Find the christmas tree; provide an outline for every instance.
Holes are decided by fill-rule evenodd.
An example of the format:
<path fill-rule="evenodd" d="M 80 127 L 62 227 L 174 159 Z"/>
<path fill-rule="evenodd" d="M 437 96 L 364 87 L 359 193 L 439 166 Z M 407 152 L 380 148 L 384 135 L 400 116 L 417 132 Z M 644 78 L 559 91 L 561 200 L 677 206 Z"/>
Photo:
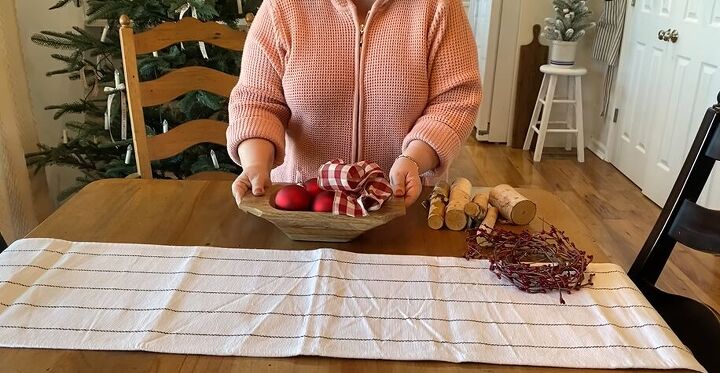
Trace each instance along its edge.
<path fill-rule="evenodd" d="M 553 0 L 553 7 L 556 14 L 554 18 L 545 18 L 546 24 L 542 35 L 548 40 L 571 41 L 577 41 L 585 35 L 587 29 L 595 26 L 595 22 L 589 22 L 588 19 L 592 13 L 584 0 Z"/>
<path fill-rule="evenodd" d="M 81 80 L 87 94 L 72 101 L 46 107 L 55 111 L 54 118 L 64 124 L 63 141 L 56 145 L 39 144 L 40 151 L 26 155 L 28 164 L 39 169 L 47 165 L 57 165 L 76 168 L 82 173 L 74 186 L 62 192 L 58 199 L 64 199 L 90 182 L 101 179 L 127 177 L 137 171 L 131 150 L 132 136 L 127 114 L 125 93 L 122 87 L 123 78 L 119 32 L 119 17 L 124 14 L 131 18 L 136 33 L 166 22 L 176 21 L 183 16 L 191 16 L 204 21 L 217 21 L 234 28 L 241 27 L 242 19 L 255 13 L 262 0 L 87 0 L 85 5 L 79 0 L 59 0 L 50 10 L 68 6 L 85 6 L 88 24 L 97 26 L 76 27 L 67 32 L 43 31 L 31 37 L 35 43 L 61 51 L 49 56 L 63 65 L 59 69 L 48 72 L 48 76 L 63 75 L 72 80 Z M 175 69 L 187 66 L 204 66 L 234 75 L 239 75 L 241 53 L 195 42 L 188 42 L 166 48 L 148 56 L 138 56 L 138 68 L 141 81 L 155 79 Z M 195 91 L 182 96 L 167 104 L 143 109 L 148 136 L 161 133 L 190 120 L 210 118 L 222 121 L 228 121 L 227 99 L 204 91 Z M 223 146 L 201 143 L 169 159 L 153 162 L 153 173 L 156 178 L 184 178 L 198 172 L 217 170 L 239 173 L 241 169 L 231 161 Z M 84 119 L 80 121 L 64 121 L 64 116 L 69 113 L 80 113 Z"/>

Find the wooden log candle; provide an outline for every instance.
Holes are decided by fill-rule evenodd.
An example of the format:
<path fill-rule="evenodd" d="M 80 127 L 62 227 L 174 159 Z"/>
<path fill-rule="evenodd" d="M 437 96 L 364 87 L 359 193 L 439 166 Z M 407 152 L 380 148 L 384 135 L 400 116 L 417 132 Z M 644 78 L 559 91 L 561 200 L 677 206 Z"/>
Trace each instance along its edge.
<path fill-rule="evenodd" d="M 474 196 L 471 201 L 467 203 L 464 209 L 467 216 L 474 219 L 483 219 L 486 215 L 488 207 L 488 202 L 489 196 L 485 193 L 479 193 Z"/>
<path fill-rule="evenodd" d="M 516 225 L 527 225 L 534 219 L 537 209 L 535 203 L 527 199 L 510 186 L 505 184 L 497 186 L 490 191 L 489 198 L 489 203 L 497 208 L 501 216 Z"/>
<path fill-rule="evenodd" d="M 432 229 L 437 230 L 441 229 L 444 225 L 446 202 L 448 200 L 450 187 L 448 183 L 444 181 L 441 181 L 437 183 L 432 192 L 429 201 L 429 209 L 427 221 L 428 225 Z"/>
<path fill-rule="evenodd" d="M 470 193 L 472 186 L 471 182 L 465 178 L 457 178 L 453 183 L 450 189 L 450 195 L 445 214 L 445 225 L 450 229 L 456 231 L 460 231 L 465 229 L 467 224 L 468 219 L 465 213 L 465 207 L 470 199 Z"/>

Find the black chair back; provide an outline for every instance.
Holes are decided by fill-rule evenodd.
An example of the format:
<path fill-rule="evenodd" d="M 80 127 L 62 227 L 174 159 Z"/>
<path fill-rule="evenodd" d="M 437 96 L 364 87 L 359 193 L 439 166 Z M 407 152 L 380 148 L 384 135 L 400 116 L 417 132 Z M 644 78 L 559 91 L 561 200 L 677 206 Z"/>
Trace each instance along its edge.
<path fill-rule="evenodd" d="M 720 211 L 711 210 L 700 206 L 696 203 L 711 173 L 716 161 L 720 160 L 720 93 L 717 104 L 707 110 L 700 128 L 678 177 L 657 221 L 639 254 L 628 273 L 633 280 L 639 280 L 655 284 L 677 242 L 697 250 L 720 254 Z"/>
<path fill-rule="evenodd" d="M 700 128 L 668 199 L 656 223 L 639 254 L 628 273 L 630 277 L 685 345 L 690 349 L 701 364 L 710 372 L 720 372 L 720 354 L 717 349 L 720 344 L 720 316 L 717 311 L 704 304 L 683 296 L 667 293 L 659 289 L 655 285 L 672 251 L 678 242 L 696 250 L 720 255 L 720 211 L 710 210 L 697 204 L 697 200 L 702 192 L 716 162 L 720 160 L 720 93 L 717 104 L 707 110 Z"/>

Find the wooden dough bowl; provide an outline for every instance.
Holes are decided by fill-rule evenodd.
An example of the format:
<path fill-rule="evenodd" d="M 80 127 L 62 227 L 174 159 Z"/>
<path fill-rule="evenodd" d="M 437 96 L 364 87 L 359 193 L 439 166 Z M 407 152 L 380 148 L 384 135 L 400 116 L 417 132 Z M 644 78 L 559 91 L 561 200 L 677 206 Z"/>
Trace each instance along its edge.
<path fill-rule="evenodd" d="M 371 212 L 366 217 L 353 217 L 328 213 L 301 211 L 286 211 L 275 208 L 274 200 L 277 191 L 286 184 L 275 184 L 262 196 L 246 195 L 239 206 L 241 210 L 266 220 L 273 224 L 292 240 L 299 241 L 340 242 L 349 242 L 363 233 L 386 223 L 398 217 L 405 215 L 405 208 L 403 199 L 391 198 L 384 203 L 380 210 Z"/>

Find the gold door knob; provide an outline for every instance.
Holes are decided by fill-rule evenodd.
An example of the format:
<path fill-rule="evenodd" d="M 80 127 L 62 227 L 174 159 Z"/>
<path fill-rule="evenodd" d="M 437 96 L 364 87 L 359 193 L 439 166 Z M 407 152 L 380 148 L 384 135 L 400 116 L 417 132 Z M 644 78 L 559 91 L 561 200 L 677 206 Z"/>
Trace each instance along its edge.
<path fill-rule="evenodd" d="M 658 39 L 660 40 L 664 40 L 666 32 L 664 31 L 666 30 L 660 30 L 658 33 Z"/>
<path fill-rule="evenodd" d="M 669 34 L 668 38 L 672 43 L 676 43 L 678 41 L 679 37 L 679 32 L 676 30 L 672 30 Z"/>

